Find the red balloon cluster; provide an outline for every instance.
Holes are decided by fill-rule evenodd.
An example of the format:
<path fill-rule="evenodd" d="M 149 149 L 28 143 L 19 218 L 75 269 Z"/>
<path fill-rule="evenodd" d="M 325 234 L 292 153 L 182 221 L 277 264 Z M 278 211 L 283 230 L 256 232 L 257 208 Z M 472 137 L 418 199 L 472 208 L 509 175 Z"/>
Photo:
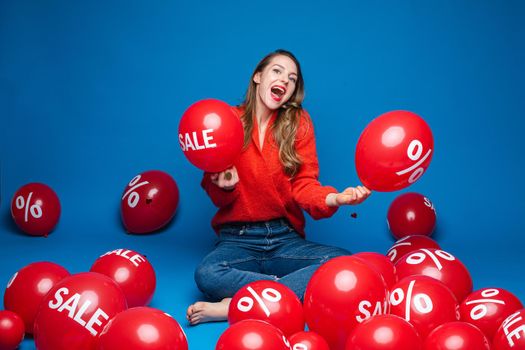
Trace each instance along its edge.
<path fill-rule="evenodd" d="M 134 177 L 128 184 L 124 190 L 121 200 L 121 214 L 123 223 L 127 231 L 131 233 L 141 234 L 153 232 L 163 227 L 170 222 L 176 211 L 179 200 L 179 191 L 176 183 L 170 175 L 162 171 L 156 170 L 150 170 L 142 173 Z"/>
<path fill-rule="evenodd" d="M 180 146 L 184 154 L 191 163 L 197 167 L 207 172 L 218 173 L 232 166 L 241 152 L 244 139 L 244 131 L 240 119 L 236 114 L 231 106 L 219 100 L 211 99 L 207 99 L 195 103 L 188 108 L 184 113 L 180 121 L 178 134 Z"/>
<path fill-rule="evenodd" d="M 387 251 L 387 255 L 394 264 L 407 254 L 415 250 L 424 248 L 429 249 L 441 249 L 438 243 L 432 239 L 426 236 L 418 235 L 405 237 L 395 242 L 393 246 Z"/>
<path fill-rule="evenodd" d="M 290 350 L 289 342 L 281 331 L 276 327 L 264 321 L 251 319 L 248 319 L 237 322 L 226 329 L 217 342 L 215 350 Z"/>
<path fill-rule="evenodd" d="M 11 311 L 5 310 L 0 310 L 0 350 L 15 350 L 20 344 L 23 340 L 25 331 L 24 322 L 21 317 L 17 314 Z"/>
<path fill-rule="evenodd" d="M 58 223 L 61 211 L 60 201 L 55 192 L 47 185 L 40 183 L 30 183 L 23 186 L 16 191 L 11 202 L 11 214 L 14 221 L 19 228 L 24 232 L 33 236 L 47 236 L 54 228 Z"/>
<path fill-rule="evenodd" d="M 296 333 L 289 337 L 289 342 L 292 350 L 330 350 L 328 343 L 318 334 L 312 331 L 302 331 L 297 333 Z"/>
<path fill-rule="evenodd" d="M 362 183 L 370 189 L 377 191 L 397 191 L 410 185 L 421 177 L 429 165 L 433 154 L 434 144 L 431 130 L 425 121 L 417 114 L 407 111 L 392 111 L 381 115 L 368 124 L 357 142 L 355 161 L 357 173 Z"/>
<path fill-rule="evenodd" d="M 433 203 L 426 197 L 418 193 L 411 192 L 400 195 L 394 199 L 388 210 L 387 217 L 387 222 L 390 230 L 395 238 L 399 239 L 407 236 L 416 235 L 432 236 L 436 223 L 436 212 Z"/>
<path fill-rule="evenodd" d="M 441 325 L 434 329 L 427 337 L 424 344 L 424 350 L 490 350 L 490 343 L 482 332 L 475 326 L 465 322 L 450 322 Z"/>
<path fill-rule="evenodd" d="M 381 254 L 374 252 L 362 252 L 351 255 L 355 258 L 361 259 L 373 267 L 376 271 L 380 273 L 384 280 L 386 284 L 387 288 L 391 288 L 393 284 L 397 283 L 397 278 L 396 269 L 394 265 L 389 258 Z"/>

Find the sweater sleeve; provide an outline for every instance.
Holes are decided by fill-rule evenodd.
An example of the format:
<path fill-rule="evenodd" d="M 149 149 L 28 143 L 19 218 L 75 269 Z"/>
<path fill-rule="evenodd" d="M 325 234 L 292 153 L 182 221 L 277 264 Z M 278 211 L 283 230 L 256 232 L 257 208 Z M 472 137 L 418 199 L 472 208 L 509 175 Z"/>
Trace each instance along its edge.
<path fill-rule="evenodd" d="M 297 132 L 295 144 L 297 153 L 302 162 L 298 172 L 292 179 L 292 194 L 295 200 L 312 218 L 316 219 L 326 218 L 331 216 L 337 211 L 337 207 L 330 207 L 326 205 L 326 196 L 330 193 L 335 193 L 339 192 L 333 187 L 329 186 L 322 186 L 318 179 L 319 175 L 319 170 L 313 125 L 308 115 L 305 113 L 300 117 L 303 119 Z"/>
<path fill-rule="evenodd" d="M 239 193 L 237 187 L 230 191 L 224 190 L 219 187 L 211 181 L 211 173 L 205 172 L 202 179 L 201 184 L 202 187 L 206 192 L 212 201 L 214 205 L 219 208 L 228 205 L 234 201 L 237 197 Z"/>

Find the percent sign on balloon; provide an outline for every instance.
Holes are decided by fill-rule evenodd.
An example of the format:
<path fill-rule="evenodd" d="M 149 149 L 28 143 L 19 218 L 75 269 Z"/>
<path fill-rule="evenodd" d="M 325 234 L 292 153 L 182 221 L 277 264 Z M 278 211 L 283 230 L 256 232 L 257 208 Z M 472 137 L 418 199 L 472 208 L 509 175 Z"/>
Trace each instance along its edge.
<path fill-rule="evenodd" d="M 489 299 L 499 294 L 499 291 L 496 289 L 486 289 L 481 292 L 483 299 L 479 299 L 473 300 L 466 302 L 466 305 L 479 304 L 473 307 L 470 313 L 470 317 L 474 320 L 478 320 L 486 315 L 488 311 L 488 307 L 484 303 L 494 303 L 504 305 L 506 304 L 503 300 L 493 299 Z"/>
<path fill-rule="evenodd" d="M 410 322 L 411 311 L 410 313 L 412 303 L 415 309 L 422 314 L 426 314 L 430 313 L 433 309 L 433 304 L 431 298 L 426 294 L 422 293 L 418 293 L 413 296 L 413 290 L 415 282 L 414 280 L 409 283 L 409 285 L 407 289 L 406 296 L 402 288 L 396 288 L 392 293 L 390 297 L 390 301 L 392 305 L 396 306 L 401 304 L 405 299 L 405 319 Z"/>
<path fill-rule="evenodd" d="M 140 174 L 136 176 L 129 182 L 128 186 L 132 187 L 126 191 L 123 196 L 122 199 L 123 201 L 127 195 L 129 197 L 128 198 L 127 202 L 130 207 L 133 208 L 137 205 L 140 199 L 140 195 L 135 191 L 136 189 L 149 183 L 148 181 L 144 181 L 137 184 L 140 180 L 141 179 L 141 175 Z"/>
<path fill-rule="evenodd" d="M 388 250 L 387 255 L 389 258 L 390 256 L 390 260 L 393 261 L 396 259 L 397 255 L 397 250 L 396 248 L 403 246 L 410 246 L 413 244 L 410 242 L 403 242 L 410 238 L 411 237 L 407 236 L 399 240 Z"/>
<path fill-rule="evenodd" d="M 449 261 L 454 261 L 455 257 L 450 254 L 446 252 L 441 250 L 437 250 L 436 249 L 434 253 L 424 248 L 420 250 L 424 252 L 417 252 L 409 255 L 406 261 L 408 264 L 415 265 L 421 264 L 422 262 L 426 260 L 427 256 L 432 260 L 438 269 L 438 270 L 442 270 L 443 267 L 439 259 L 440 258 Z"/>
<path fill-rule="evenodd" d="M 24 221 L 28 223 L 28 214 L 30 213 L 33 218 L 37 219 L 41 217 L 42 217 L 42 213 L 41 204 L 38 200 L 32 205 L 30 205 L 31 199 L 33 192 L 30 192 L 27 198 L 27 200 L 21 195 L 16 198 L 16 205 L 17 209 L 21 210 L 21 209 L 25 208 Z"/>
<path fill-rule="evenodd" d="M 422 158 L 423 150 L 423 145 L 420 140 L 414 139 L 410 143 L 407 149 L 407 155 L 409 159 L 416 162 L 411 166 L 395 173 L 400 176 L 413 171 L 408 180 L 409 183 L 411 184 L 418 180 L 422 175 L 424 173 L 425 169 L 421 166 L 430 155 L 432 151 L 430 148 Z"/>
<path fill-rule="evenodd" d="M 270 315 L 270 311 L 266 305 L 263 299 L 267 300 L 269 302 L 277 302 L 281 300 L 281 294 L 276 290 L 272 288 L 267 288 L 262 291 L 261 296 L 258 295 L 252 287 L 248 287 L 247 289 L 249 293 L 253 296 L 253 299 L 248 296 L 242 297 L 238 302 L 237 306 L 239 310 L 243 312 L 247 312 L 251 310 L 254 304 L 254 298 L 265 313 L 268 318 Z"/>

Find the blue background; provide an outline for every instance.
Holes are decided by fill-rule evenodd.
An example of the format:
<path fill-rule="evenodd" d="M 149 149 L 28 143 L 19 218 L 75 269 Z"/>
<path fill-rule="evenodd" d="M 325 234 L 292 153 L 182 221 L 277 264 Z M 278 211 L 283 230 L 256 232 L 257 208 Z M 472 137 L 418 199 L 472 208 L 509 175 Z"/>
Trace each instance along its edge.
<path fill-rule="evenodd" d="M 156 270 L 158 283 L 152 305 L 169 313 L 182 323 L 192 349 L 211 349 L 228 324 L 224 322 L 190 327 L 185 320 L 186 307 L 201 297 L 193 282 L 193 268 L 213 245 L 215 236 L 209 225 L 215 209 L 199 185 L 201 173 L 184 158 L 177 141 L 178 121 L 186 108 L 199 99 L 214 97 L 235 105 L 242 100 L 251 72 L 262 56 L 279 47 L 293 51 L 301 62 L 306 83 L 305 105 L 315 122 L 322 182 L 341 189 L 358 183 L 354 163 L 355 144 L 362 130 L 373 118 L 389 110 L 406 109 L 421 114 L 433 130 L 435 149 L 430 168 L 414 186 L 396 193 L 375 193 L 360 207 L 341 208 L 332 219 L 307 222 L 307 233 L 310 240 L 342 246 L 351 250 L 386 252 L 394 240 L 386 229 L 385 218 L 389 203 L 402 192 L 417 191 L 431 198 L 438 212 L 438 224 L 434 239 L 465 263 L 472 275 L 476 288 L 495 286 L 508 289 L 525 301 L 522 252 L 525 242 L 523 227 L 525 189 L 522 183 L 525 50 L 524 6 L 522 1 L 336 1 L 319 4 L 313 1 L 220 2 L 191 0 L 146 2 L 112 1 L 73 2 L 69 1 L 0 1 L 0 106 L 1 130 L 0 282 L 4 287 L 14 272 L 33 261 L 49 260 L 61 264 L 71 272 L 86 271 L 100 254 L 118 248 L 131 248 L 147 255 Z M 164 170 L 172 175 L 181 189 L 180 205 L 173 223 L 157 234 L 138 236 L 125 234 L 119 218 L 120 195 L 133 176 L 150 168 Z M 33 181 L 48 183 L 60 197 L 63 212 L 58 226 L 48 238 L 29 237 L 19 232 L 8 213 L 11 197 L 20 186 Z M 21 349 L 34 349 L 32 340 L 25 340 Z"/>

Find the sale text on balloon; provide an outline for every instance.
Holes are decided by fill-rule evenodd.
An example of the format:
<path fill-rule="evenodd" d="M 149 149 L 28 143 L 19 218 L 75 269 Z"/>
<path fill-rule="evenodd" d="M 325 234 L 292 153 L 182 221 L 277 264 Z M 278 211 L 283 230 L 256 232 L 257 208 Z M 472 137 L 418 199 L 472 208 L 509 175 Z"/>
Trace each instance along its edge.
<path fill-rule="evenodd" d="M 213 136 L 208 134 L 213 133 L 214 129 L 206 129 L 201 131 L 202 136 L 201 141 L 202 141 L 199 145 L 199 137 L 196 131 L 192 132 L 192 138 L 189 133 L 179 134 L 179 140 L 181 148 L 184 152 L 190 150 L 200 150 L 208 148 L 213 148 L 217 147 L 216 143 L 211 143 Z"/>

